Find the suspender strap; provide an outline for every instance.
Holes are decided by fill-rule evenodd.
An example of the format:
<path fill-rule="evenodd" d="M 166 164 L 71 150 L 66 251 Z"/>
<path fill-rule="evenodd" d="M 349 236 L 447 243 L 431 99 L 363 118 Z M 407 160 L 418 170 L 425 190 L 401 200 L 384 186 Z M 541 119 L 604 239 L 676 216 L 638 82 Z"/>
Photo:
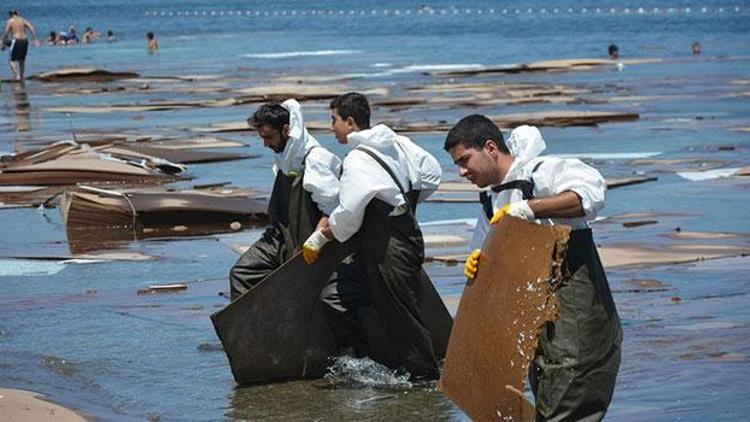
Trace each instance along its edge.
<path fill-rule="evenodd" d="M 367 154 L 371 157 L 388 173 L 399 189 L 404 197 L 405 200 L 408 200 L 405 190 L 400 182 L 394 173 L 390 166 L 389 166 L 376 154 L 372 151 L 363 147 L 359 146 L 355 149 L 363 152 Z"/>
<path fill-rule="evenodd" d="M 302 161 L 302 165 L 305 166 L 306 164 L 306 160 L 309 155 L 317 146 L 312 146 L 305 154 Z"/>
<path fill-rule="evenodd" d="M 538 162 L 532 170 L 532 178 L 529 180 L 516 180 L 493 187 L 491 190 L 496 193 L 511 189 L 516 189 L 521 191 L 523 200 L 535 199 L 534 192 L 535 184 L 533 180 L 533 173 L 536 172 L 543 163 L 543 161 Z M 479 195 L 483 209 L 488 218 L 491 219 L 494 213 L 493 210 L 491 196 L 486 191 L 482 191 Z"/>
<path fill-rule="evenodd" d="M 489 221 L 493 216 L 493 212 L 491 196 L 485 191 L 481 191 L 479 194 L 480 202 L 482 206 L 484 212 Z"/>
<path fill-rule="evenodd" d="M 492 191 L 496 193 L 511 189 L 516 189 L 521 191 L 523 199 L 526 200 L 533 199 L 534 197 L 533 191 L 535 186 L 533 180 L 517 180 L 509 182 L 493 187 L 492 186 Z"/>

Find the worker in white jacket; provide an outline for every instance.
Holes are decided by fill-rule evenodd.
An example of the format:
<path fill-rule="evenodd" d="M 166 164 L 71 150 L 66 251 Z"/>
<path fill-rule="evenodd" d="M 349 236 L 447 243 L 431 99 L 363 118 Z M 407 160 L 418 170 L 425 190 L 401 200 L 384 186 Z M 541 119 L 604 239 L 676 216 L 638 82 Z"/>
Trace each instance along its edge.
<path fill-rule="evenodd" d="M 441 169 L 436 159 L 407 138 L 398 135 L 385 125 L 369 126 L 370 110 L 366 98 L 360 94 L 350 92 L 331 102 L 332 128 L 338 141 L 352 148 L 343 161 L 338 205 L 330 215 L 327 226 L 313 233 L 304 245 L 303 252 L 308 263 L 314 262 L 324 244 L 333 239 L 342 242 L 351 241 L 355 252 L 354 263 L 357 269 L 339 281 L 339 291 L 349 312 L 354 312 L 367 356 L 394 369 L 403 368 L 415 378 L 435 378 L 439 375 L 438 362 L 444 355 L 453 320 L 423 269 L 424 247 L 422 235 L 414 215 L 416 202 L 425 198 L 436 189 L 440 181 Z M 357 281 L 364 291 L 363 301 L 355 304 L 347 303 L 345 290 Z"/>
<path fill-rule="evenodd" d="M 234 300 L 263 279 L 299 250 L 304 241 L 338 205 L 340 159 L 323 147 L 318 142 L 306 129 L 300 105 L 296 100 L 290 99 L 281 104 L 271 103 L 261 106 L 247 122 L 257 130 L 265 146 L 273 151 L 275 179 L 268 212 L 271 225 L 262 236 L 237 262 L 230 271 L 231 300 Z"/>
<path fill-rule="evenodd" d="M 529 372 L 530 384 L 536 399 L 536 420 L 602 420 L 611 400 L 620 363 L 622 335 L 621 325 L 603 268 L 587 222 L 604 206 L 605 181 L 598 171 L 576 159 L 565 159 L 539 156 L 546 146 L 537 128 L 529 126 L 521 126 L 512 132 L 506 144 L 499 129 L 492 121 L 481 115 L 472 115 L 462 119 L 449 131 L 444 147 L 458 166 L 459 174 L 481 188 L 491 187 L 491 196 L 485 192 L 480 196 L 484 212 L 478 223 L 475 241 L 481 244 L 490 225 L 508 216 L 548 225 L 565 224 L 572 228 L 566 256 L 569 273 L 555 293 L 559 304 L 559 319 L 546 325 Z M 465 273 L 469 279 L 482 269 L 482 251 L 476 249 L 466 261 Z M 523 242 L 525 239 L 508 239 L 509 242 Z"/>

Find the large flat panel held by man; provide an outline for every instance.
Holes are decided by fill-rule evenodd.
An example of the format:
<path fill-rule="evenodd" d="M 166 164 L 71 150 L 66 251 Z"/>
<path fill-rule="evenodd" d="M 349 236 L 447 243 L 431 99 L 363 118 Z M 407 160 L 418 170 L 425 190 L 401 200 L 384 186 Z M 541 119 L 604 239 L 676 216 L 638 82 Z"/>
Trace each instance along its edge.
<path fill-rule="evenodd" d="M 541 329 L 546 322 L 556 320 L 557 304 L 553 293 L 561 277 L 570 230 L 564 226 L 547 227 L 510 217 L 501 219 L 492 229 L 482 248 L 482 256 L 475 279 L 468 281 L 461 298 L 451 336 L 439 388 L 474 420 L 502 420 L 525 421 L 534 419 L 534 407 L 523 397 L 524 383 L 530 361 L 534 355 Z"/>
<path fill-rule="evenodd" d="M 331 242 L 314 265 L 306 264 L 300 251 L 262 281 L 224 308 L 211 316 L 213 324 L 226 352 L 235 380 L 242 385 L 294 379 L 315 378 L 323 375 L 328 364 L 328 358 L 336 353 L 336 347 L 333 336 L 326 322 L 323 306 L 320 300 L 320 292 L 331 275 L 348 251 L 348 245 Z"/>

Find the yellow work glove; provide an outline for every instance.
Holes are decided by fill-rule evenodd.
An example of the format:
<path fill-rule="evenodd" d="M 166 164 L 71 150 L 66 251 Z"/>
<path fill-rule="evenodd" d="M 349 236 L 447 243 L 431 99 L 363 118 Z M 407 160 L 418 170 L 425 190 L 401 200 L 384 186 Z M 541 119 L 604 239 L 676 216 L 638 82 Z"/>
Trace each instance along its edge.
<path fill-rule="evenodd" d="M 311 264 L 317 260 L 321 250 L 324 245 L 330 241 L 323 234 L 321 230 L 317 230 L 311 234 L 309 238 L 304 242 L 302 249 L 303 258 L 307 264 Z"/>
<path fill-rule="evenodd" d="M 465 276 L 470 279 L 474 279 L 476 275 L 481 255 L 480 249 L 475 249 L 469 256 L 465 262 L 464 271 Z"/>
<path fill-rule="evenodd" d="M 495 224 L 503 217 L 507 215 L 526 220 L 531 221 L 535 219 L 534 213 L 531 209 L 527 201 L 523 200 L 504 205 L 502 208 L 498 209 L 490 220 L 490 224 Z"/>

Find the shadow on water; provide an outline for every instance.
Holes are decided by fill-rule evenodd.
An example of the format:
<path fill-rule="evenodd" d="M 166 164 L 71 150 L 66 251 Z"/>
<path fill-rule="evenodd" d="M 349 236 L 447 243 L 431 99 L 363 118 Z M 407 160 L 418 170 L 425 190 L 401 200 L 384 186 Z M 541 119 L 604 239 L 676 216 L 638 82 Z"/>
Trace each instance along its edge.
<path fill-rule="evenodd" d="M 458 420 L 461 414 L 436 388 L 435 382 L 415 383 L 409 381 L 409 374 L 395 372 L 368 359 L 359 359 L 340 357 L 331 366 L 327 375 L 322 379 L 311 381 L 301 381 L 236 388 L 231 399 L 230 410 L 226 416 L 238 419 L 261 420 L 275 419 L 296 420 L 397 420 L 415 417 L 432 420 Z"/>

